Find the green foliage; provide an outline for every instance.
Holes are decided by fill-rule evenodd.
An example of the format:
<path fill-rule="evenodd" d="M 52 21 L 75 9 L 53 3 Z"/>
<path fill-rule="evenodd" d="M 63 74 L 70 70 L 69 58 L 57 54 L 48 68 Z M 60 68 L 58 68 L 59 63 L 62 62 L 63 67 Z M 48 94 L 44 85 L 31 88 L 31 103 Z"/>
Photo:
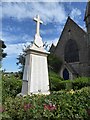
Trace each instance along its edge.
<path fill-rule="evenodd" d="M 17 63 L 16 63 L 19 67 L 20 70 L 19 73 L 22 80 L 23 74 L 25 63 L 25 53 L 23 49 L 23 53 L 19 55 L 17 59 Z"/>
<path fill-rule="evenodd" d="M 76 90 L 77 88 L 77 90 L 82 88 L 85 87 L 90 86 L 90 78 L 84 77 L 79 77 L 81 78 L 77 78 L 73 80 L 69 80 L 61 81 L 59 83 L 60 89 L 58 90 L 65 89 L 72 89 Z"/>
<path fill-rule="evenodd" d="M 0 78 L 0 103 L 2 103 L 2 82 Z"/>
<path fill-rule="evenodd" d="M 5 50 L 6 46 L 4 42 L 5 41 L 0 40 L 0 61 L 1 61 L 3 57 L 4 59 L 7 55 L 7 53 L 4 53 L 4 48 Z"/>
<path fill-rule="evenodd" d="M 36 95 L 24 97 L 18 97 L 14 98 L 8 97 L 7 98 L 4 103 L 3 106 L 3 112 L 2 114 L 3 120 L 89 120 L 90 116 L 89 115 L 90 100 L 90 87 L 87 87 L 80 90 L 72 91 L 74 90 L 68 91 L 62 91 L 54 92 L 51 94 L 47 96 L 43 95 Z"/>
<path fill-rule="evenodd" d="M 49 70 L 49 71 L 53 71 L 57 73 L 59 72 L 62 64 L 62 62 L 57 56 L 50 54 L 48 57 Z"/>
<path fill-rule="evenodd" d="M 60 77 L 59 75 L 54 72 L 49 72 L 50 86 L 50 90 L 53 91 L 65 90 L 65 89 L 69 90 L 72 89 L 76 90 L 80 89 L 84 87 L 90 86 L 90 78 L 86 77 L 80 77 L 73 80 L 65 80 L 61 78 Z"/>
<path fill-rule="evenodd" d="M 10 76 L 11 75 L 7 76 L 2 76 L 2 95 L 3 101 L 9 96 L 14 97 L 19 93 L 21 92 L 22 81 L 12 75 Z"/>
<path fill-rule="evenodd" d="M 56 91 L 60 90 L 60 84 L 58 84 L 62 81 L 62 77 L 61 79 L 60 76 L 54 72 L 49 72 L 49 76 L 50 84 L 50 90 L 52 91 Z"/>
<path fill-rule="evenodd" d="M 77 89 L 82 89 L 80 88 L 90 86 L 90 78 L 86 77 L 81 77 L 83 78 L 78 78 L 73 81 L 72 83 L 72 87 L 74 90 Z"/>
<path fill-rule="evenodd" d="M 21 80 L 12 75 L 10 76 L 2 76 L 2 83 L 3 87 L 2 92 L 3 96 L 3 103 L 2 110 L 0 107 L 0 109 L 2 112 L 2 119 L 5 120 L 89 120 L 90 118 L 90 87 L 87 87 L 83 88 L 81 87 L 85 86 L 89 86 L 89 83 L 90 79 L 88 78 L 77 78 L 77 79 L 72 81 L 68 80 L 65 81 L 59 77 L 60 76 L 55 73 L 51 72 L 49 76 L 50 76 L 51 90 L 56 90 L 63 89 L 63 90 L 56 92 L 56 91 L 47 96 L 43 95 L 35 95 L 23 97 L 16 97 L 17 94 L 21 92 Z M 74 89 L 78 89 L 76 90 L 69 90 L 69 87 L 72 88 L 72 83 L 74 87 Z M 79 89 L 81 90 L 78 90 Z"/>

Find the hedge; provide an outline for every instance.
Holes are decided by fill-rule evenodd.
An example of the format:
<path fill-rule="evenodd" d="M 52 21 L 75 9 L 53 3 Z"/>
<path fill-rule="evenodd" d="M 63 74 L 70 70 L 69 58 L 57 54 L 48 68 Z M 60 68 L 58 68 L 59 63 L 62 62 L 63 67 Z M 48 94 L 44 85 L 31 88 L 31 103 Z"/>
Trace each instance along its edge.
<path fill-rule="evenodd" d="M 47 96 L 43 95 L 37 95 L 22 97 L 18 98 L 20 97 L 11 98 L 13 97 L 7 97 L 7 98 L 3 104 L 2 109 L 2 119 L 5 120 L 89 120 L 90 118 L 90 87 L 86 87 L 80 90 L 72 91 L 74 90 L 66 91 L 62 91 L 54 92 Z"/>
<path fill-rule="evenodd" d="M 86 87 L 90 86 L 90 78 L 86 77 L 81 77 L 74 80 L 71 80 L 61 81 L 58 83 L 60 87 L 59 86 L 60 89 L 58 90 L 65 89 L 69 89 L 78 90 L 84 87 Z"/>
<path fill-rule="evenodd" d="M 60 89 L 60 84 L 59 83 L 64 79 L 61 79 L 59 75 L 54 72 L 49 72 L 49 78 L 50 82 L 49 80 L 50 86 L 50 90 L 53 91 L 59 91 Z"/>
<path fill-rule="evenodd" d="M 66 89 L 70 90 L 71 89 L 76 90 L 81 89 L 81 88 L 90 86 L 90 78 L 88 77 L 80 77 L 73 80 L 65 80 L 61 78 L 60 77 L 59 75 L 53 72 L 51 72 L 49 73 L 50 83 L 50 90 L 53 91 L 65 90 Z"/>
<path fill-rule="evenodd" d="M 14 97 L 19 93 L 21 92 L 22 83 L 22 79 L 21 81 L 20 79 L 15 77 L 16 76 L 10 75 L 12 76 L 2 76 L 2 98 L 3 102 L 8 96 Z"/>

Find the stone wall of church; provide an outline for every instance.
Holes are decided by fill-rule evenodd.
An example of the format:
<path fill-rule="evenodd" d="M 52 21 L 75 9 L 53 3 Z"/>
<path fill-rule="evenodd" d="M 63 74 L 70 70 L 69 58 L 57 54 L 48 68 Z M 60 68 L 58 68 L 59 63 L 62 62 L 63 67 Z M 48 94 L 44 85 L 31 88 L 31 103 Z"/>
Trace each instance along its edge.
<path fill-rule="evenodd" d="M 88 75 L 90 78 L 90 36 L 88 42 L 89 42 L 88 49 Z"/>
<path fill-rule="evenodd" d="M 80 73 L 80 62 L 75 62 L 73 63 L 69 63 L 74 69 L 77 73 Z"/>

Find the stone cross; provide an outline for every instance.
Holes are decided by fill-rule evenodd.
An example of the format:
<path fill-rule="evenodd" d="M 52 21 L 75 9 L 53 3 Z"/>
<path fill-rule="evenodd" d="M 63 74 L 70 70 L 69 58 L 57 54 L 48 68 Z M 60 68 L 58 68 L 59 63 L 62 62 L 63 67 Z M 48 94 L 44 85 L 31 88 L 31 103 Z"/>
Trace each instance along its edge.
<path fill-rule="evenodd" d="M 37 18 L 33 18 L 35 19 L 33 20 L 37 22 L 36 34 L 39 35 L 41 34 L 39 32 L 40 28 L 40 22 L 42 25 L 43 21 L 40 20 L 40 16 L 38 14 Z"/>

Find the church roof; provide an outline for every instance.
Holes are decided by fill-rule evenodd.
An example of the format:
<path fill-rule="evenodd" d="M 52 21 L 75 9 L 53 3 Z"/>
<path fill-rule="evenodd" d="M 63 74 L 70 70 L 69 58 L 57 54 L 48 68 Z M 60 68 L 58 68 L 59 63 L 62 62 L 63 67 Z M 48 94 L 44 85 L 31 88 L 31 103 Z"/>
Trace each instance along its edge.
<path fill-rule="evenodd" d="M 86 20 L 86 19 L 90 14 L 90 0 L 89 0 L 86 7 L 85 15 L 84 20 Z"/>
<path fill-rule="evenodd" d="M 71 27 L 71 24 L 74 24 L 72 25 L 77 26 L 77 29 L 81 29 L 80 30 L 83 34 L 84 35 L 85 34 L 86 36 L 86 31 L 83 30 L 74 20 L 69 17 L 71 16 L 68 16 L 67 20 L 64 27 L 59 39 L 59 40 L 56 47 L 55 46 L 55 51 L 57 47 L 59 43 L 59 42 L 61 39 L 66 27 Z M 73 29 L 74 29 L 74 28 L 73 27 Z"/>

